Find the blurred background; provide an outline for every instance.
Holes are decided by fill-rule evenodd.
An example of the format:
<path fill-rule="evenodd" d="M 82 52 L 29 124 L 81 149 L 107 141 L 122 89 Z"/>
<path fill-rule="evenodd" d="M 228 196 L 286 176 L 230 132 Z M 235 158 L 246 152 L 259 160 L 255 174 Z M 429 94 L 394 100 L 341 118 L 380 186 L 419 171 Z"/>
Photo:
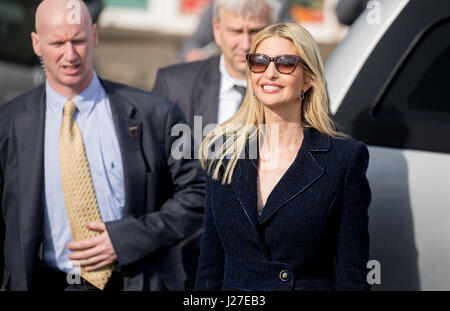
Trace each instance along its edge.
<path fill-rule="evenodd" d="M 158 68 L 185 60 L 182 54 L 182 45 L 196 29 L 204 12 L 213 0 L 90 0 L 86 1 L 99 28 L 99 44 L 96 50 L 95 61 L 97 73 L 104 78 L 124 83 L 147 90 L 151 90 Z M 34 11 L 40 0 L 0 0 L 0 104 L 41 83 L 43 78 L 39 63 L 32 50 L 30 34 L 34 27 Z M 293 20 L 302 23 L 313 35 L 319 44 L 325 60 L 345 34 L 347 27 L 339 23 L 336 17 L 335 8 L 339 0 L 292 0 L 290 11 Z"/>

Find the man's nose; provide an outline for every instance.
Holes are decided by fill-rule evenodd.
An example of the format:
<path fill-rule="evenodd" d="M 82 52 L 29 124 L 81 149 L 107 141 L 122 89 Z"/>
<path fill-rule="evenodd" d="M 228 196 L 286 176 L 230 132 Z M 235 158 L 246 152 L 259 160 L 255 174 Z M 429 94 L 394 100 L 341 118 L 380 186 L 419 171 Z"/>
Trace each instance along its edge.
<path fill-rule="evenodd" d="M 244 31 L 242 35 L 241 42 L 241 48 L 246 51 L 248 52 L 250 50 L 252 41 L 252 36 L 249 32 L 245 31 Z"/>
<path fill-rule="evenodd" d="M 70 42 L 67 42 L 65 48 L 65 60 L 71 62 L 75 61 L 77 58 L 77 53 L 74 44 Z"/>

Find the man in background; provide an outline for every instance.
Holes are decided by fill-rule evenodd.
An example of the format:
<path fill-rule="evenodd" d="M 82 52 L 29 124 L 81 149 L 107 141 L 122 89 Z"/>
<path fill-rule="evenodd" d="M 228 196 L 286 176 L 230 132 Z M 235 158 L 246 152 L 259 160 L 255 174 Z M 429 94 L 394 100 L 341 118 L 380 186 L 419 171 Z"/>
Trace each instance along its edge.
<path fill-rule="evenodd" d="M 340 0 L 336 6 L 336 15 L 340 23 L 345 24 L 343 25 L 351 26 L 354 22 L 359 16 L 366 8 L 369 0 Z"/>
<path fill-rule="evenodd" d="M 280 7 L 276 0 L 214 0 L 212 23 L 215 41 L 221 50 L 221 54 L 202 61 L 174 65 L 159 69 L 153 90 L 154 93 L 177 103 L 185 115 L 189 126 L 193 127 L 194 116 L 203 116 L 203 126 L 213 123 L 220 123 L 228 119 L 238 110 L 245 94 L 246 82 L 246 56 L 251 46 L 252 39 L 256 33 L 277 20 Z"/>
<path fill-rule="evenodd" d="M 96 24 L 101 13 L 104 7 L 103 2 L 103 0 L 86 0 L 84 1 L 88 9 L 92 19 L 93 23 Z"/>
<path fill-rule="evenodd" d="M 206 59 L 219 51 L 219 47 L 215 44 L 212 26 L 211 22 L 213 18 L 214 1 L 207 6 L 201 17 L 198 25 L 194 33 L 183 42 L 180 53 L 181 55 L 181 59 L 185 61 L 194 61 Z M 292 0 L 276 0 L 280 5 L 278 21 L 292 21 L 291 11 Z"/>

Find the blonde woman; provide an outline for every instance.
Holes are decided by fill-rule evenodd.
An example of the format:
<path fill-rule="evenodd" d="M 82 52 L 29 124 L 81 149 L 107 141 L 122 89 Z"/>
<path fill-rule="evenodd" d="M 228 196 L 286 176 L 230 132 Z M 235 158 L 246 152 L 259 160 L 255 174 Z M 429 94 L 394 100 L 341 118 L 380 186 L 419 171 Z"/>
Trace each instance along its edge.
<path fill-rule="evenodd" d="M 370 288 L 366 281 L 369 246 L 368 221 L 368 208 L 371 196 L 369 185 L 365 175 L 368 164 L 368 152 L 365 145 L 336 131 L 329 116 L 322 63 L 318 48 L 311 36 L 303 27 L 290 23 L 282 23 L 267 27 L 256 35 L 247 58 L 247 93 L 241 108 L 233 117 L 213 131 L 204 141 L 200 150 L 202 163 L 207 171 L 205 218 L 196 284 L 196 290 L 365 290 Z"/>

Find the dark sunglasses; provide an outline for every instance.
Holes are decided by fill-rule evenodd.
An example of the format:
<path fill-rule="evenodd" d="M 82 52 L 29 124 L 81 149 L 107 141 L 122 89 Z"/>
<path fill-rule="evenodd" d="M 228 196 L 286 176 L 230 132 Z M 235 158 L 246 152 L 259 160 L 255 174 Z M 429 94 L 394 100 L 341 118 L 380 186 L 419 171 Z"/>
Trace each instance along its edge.
<path fill-rule="evenodd" d="M 296 68 L 299 62 L 306 66 L 308 65 L 305 62 L 301 57 L 294 55 L 285 54 L 274 57 L 270 57 L 264 54 L 256 53 L 251 54 L 247 54 L 246 57 L 249 68 L 253 73 L 262 73 L 268 68 L 269 64 L 273 61 L 276 69 L 279 73 L 285 74 L 289 74 L 293 72 Z"/>

